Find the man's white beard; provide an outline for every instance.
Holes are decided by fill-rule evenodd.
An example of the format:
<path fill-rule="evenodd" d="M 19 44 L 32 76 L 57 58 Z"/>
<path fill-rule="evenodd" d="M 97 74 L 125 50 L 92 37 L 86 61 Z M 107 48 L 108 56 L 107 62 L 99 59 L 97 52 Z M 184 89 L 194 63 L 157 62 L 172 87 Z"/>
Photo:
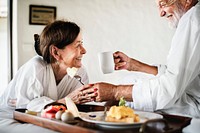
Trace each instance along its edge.
<path fill-rule="evenodd" d="M 175 29 L 177 28 L 179 21 L 184 14 L 185 13 L 183 8 L 179 6 L 177 7 L 179 8 L 174 11 L 173 19 L 170 21 L 169 20 L 169 24 L 168 22 L 170 28 Z"/>
<path fill-rule="evenodd" d="M 168 24 L 171 29 L 176 29 L 178 25 L 180 18 L 180 17 L 176 12 L 176 16 L 174 13 L 173 20 L 169 21 L 169 23 Z"/>

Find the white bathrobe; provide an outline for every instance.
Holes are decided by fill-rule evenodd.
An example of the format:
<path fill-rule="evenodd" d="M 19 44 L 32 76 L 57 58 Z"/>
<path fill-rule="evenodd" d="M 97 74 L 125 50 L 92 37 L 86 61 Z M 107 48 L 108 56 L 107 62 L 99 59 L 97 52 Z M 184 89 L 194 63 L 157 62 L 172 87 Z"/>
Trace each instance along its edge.
<path fill-rule="evenodd" d="M 200 2 L 194 7 L 190 9 L 187 13 L 183 15 L 179 22 L 177 29 L 174 36 L 172 40 L 171 48 L 167 60 L 167 65 L 158 65 L 158 75 L 149 79 L 145 79 L 137 80 L 133 88 L 132 94 L 133 100 L 132 106 L 136 109 L 150 111 L 161 110 L 168 113 L 176 113 L 184 115 L 187 115 L 195 117 L 200 117 Z"/>
<path fill-rule="evenodd" d="M 1 103 L 0 101 L 0 106 L 1 108 L 6 107 L 10 107 L 12 108 L 10 103 L 9 102 L 10 99 L 17 99 L 16 108 L 25 108 L 36 111 L 41 111 L 44 106 L 45 105 L 56 100 L 63 98 L 69 94 L 69 93 L 82 86 L 82 85 L 77 79 L 73 78 L 66 74 L 57 86 L 56 83 L 54 75 L 53 70 L 50 64 L 48 64 L 39 56 L 35 56 L 21 67 L 16 74 L 13 79 L 9 84 L 2 96 L 0 97 Z M 77 75 L 81 76 L 82 81 L 86 84 L 90 81 L 88 81 L 88 76 L 84 68 L 82 67 L 78 70 Z"/>

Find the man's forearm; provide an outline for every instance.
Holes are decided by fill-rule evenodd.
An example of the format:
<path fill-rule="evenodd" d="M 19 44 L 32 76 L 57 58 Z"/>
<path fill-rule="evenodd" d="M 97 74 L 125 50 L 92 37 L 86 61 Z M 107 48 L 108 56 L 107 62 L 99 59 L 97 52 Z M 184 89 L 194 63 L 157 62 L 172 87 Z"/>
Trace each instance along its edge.
<path fill-rule="evenodd" d="M 117 101 L 119 101 L 121 97 L 125 97 L 123 98 L 128 101 L 132 101 L 132 91 L 133 85 L 119 85 L 115 88 L 114 89 L 113 91 L 116 102 Z"/>
<path fill-rule="evenodd" d="M 155 66 L 151 66 L 147 64 L 141 62 L 134 59 L 131 59 L 130 61 L 130 65 L 129 70 L 132 71 L 137 71 L 146 73 L 150 74 L 157 75 L 158 71 L 157 67 Z"/>

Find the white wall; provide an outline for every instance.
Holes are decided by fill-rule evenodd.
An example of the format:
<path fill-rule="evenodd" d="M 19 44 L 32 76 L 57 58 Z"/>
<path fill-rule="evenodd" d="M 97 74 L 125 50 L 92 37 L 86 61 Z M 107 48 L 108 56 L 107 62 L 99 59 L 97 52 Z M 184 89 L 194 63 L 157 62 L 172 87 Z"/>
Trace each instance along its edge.
<path fill-rule="evenodd" d="M 0 55 L 1 59 L 0 72 L 0 96 L 3 91 L 5 87 L 6 88 L 8 81 L 9 77 L 8 68 L 9 68 L 8 63 L 8 57 L 7 59 L 8 53 L 7 37 L 7 18 L 0 18 Z"/>
<path fill-rule="evenodd" d="M 155 0 L 107 0 L 18 0 L 17 8 L 18 6 L 17 29 L 18 38 L 16 45 L 19 47 L 18 52 L 18 67 L 19 67 L 35 54 L 33 46 L 33 34 L 41 32 L 44 26 L 33 25 L 29 25 L 29 5 L 32 4 L 53 6 L 57 6 L 57 19 L 65 19 L 76 22 L 83 30 L 84 38 L 84 45 L 87 50 L 87 54 L 84 57 L 83 62 L 88 70 L 89 77 L 91 82 L 104 81 L 115 83 L 126 73 L 125 71 L 117 72 L 111 74 L 103 75 L 99 69 L 98 62 L 97 53 L 103 51 L 113 51 L 119 50 L 124 52 L 128 55 L 147 63 L 153 64 L 162 63 L 162 64 L 166 63 L 166 57 L 170 46 L 170 42 L 174 31 L 170 30 L 166 21 L 160 18 L 155 2 Z"/>

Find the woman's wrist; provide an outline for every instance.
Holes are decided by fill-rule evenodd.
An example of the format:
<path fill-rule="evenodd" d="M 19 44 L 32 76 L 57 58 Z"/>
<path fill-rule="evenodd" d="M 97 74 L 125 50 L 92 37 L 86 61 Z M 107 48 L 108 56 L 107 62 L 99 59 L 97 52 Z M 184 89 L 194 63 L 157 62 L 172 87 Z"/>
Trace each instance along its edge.
<path fill-rule="evenodd" d="M 65 98 L 63 98 L 58 100 L 55 102 L 66 104 L 65 102 Z"/>

